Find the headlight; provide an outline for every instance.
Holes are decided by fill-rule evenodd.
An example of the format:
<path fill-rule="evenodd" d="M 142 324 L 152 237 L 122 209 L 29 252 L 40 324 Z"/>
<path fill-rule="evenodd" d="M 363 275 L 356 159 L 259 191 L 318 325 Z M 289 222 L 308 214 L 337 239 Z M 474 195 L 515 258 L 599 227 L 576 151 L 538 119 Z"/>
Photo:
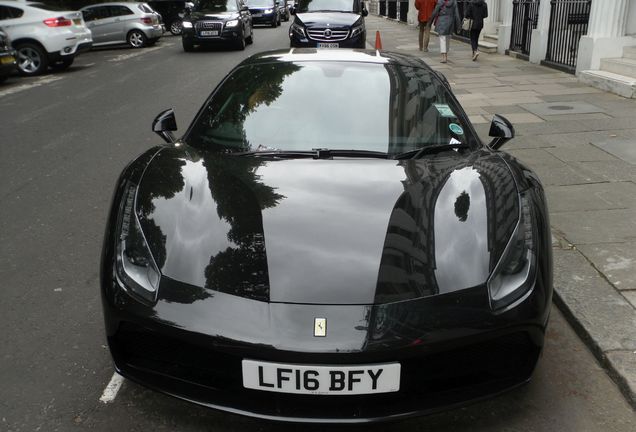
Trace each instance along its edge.
<path fill-rule="evenodd" d="M 227 21 L 225 25 L 227 27 L 225 28 L 235 27 L 237 26 L 239 21 L 237 20 L 229 20 L 231 21 Z"/>
<path fill-rule="evenodd" d="M 305 37 L 305 32 L 302 26 L 299 25 L 295 22 L 294 21 L 290 27 L 291 31 L 295 33 L 299 36 L 303 38 Z"/>
<path fill-rule="evenodd" d="M 182 27 L 185 28 L 193 28 L 193 25 L 191 21 L 183 21 L 182 23 Z"/>
<path fill-rule="evenodd" d="M 273 12 L 273 9 L 268 9 L 264 11 L 264 14 L 269 14 Z"/>
<path fill-rule="evenodd" d="M 535 240 L 537 236 L 533 211 L 526 197 L 522 195 L 520 201 L 520 216 L 519 221 L 503 253 L 488 282 L 492 309 L 500 309 L 514 303 L 533 287 L 536 275 L 536 245 Z"/>
<path fill-rule="evenodd" d="M 351 38 L 355 37 L 363 33 L 364 29 L 364 26 L 362 25 L 355 27 L 352 28 L 351 33 Z"/>
<path fill-rule="evenodd" d="M 116 273 L 120 280 L 129 291 L 145 300 L 151 302 L 155 301 L 160 279 L 160 275 L 155 262 L 151 254 L 135 213 L 135 197 L 136 185 L 128 183 L 122 203 L 122 207 L 119 220 L 116 256 Z"/>

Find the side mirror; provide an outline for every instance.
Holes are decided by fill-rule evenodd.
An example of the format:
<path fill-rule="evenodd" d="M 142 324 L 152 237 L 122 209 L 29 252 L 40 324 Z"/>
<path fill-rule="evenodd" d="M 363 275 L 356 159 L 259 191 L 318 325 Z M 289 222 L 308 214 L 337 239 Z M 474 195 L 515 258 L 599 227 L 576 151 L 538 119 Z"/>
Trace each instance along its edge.
<path fill-rule="evenodd" d="M 496 150 L 503 146 L 503 144 L 515 137 L 514 127 L 507 119 L 502 116 L 498 115 L 494 115 L 489 132 L 489 136 L 494 139 L 489 143 L 489 147 Z"/>
<path fill-rule="evenodd" d="M 364 5 L 364 2 L 362 5 L 362 9 L 361 13 L 363 17 L 369 16 L 368 15 L 368 11 Z"/>
<path fill-rule="evenodd" d="M 289 6 L 289 11 L 291 15 L 296 15 L 296 8 L 295 6 L 291 6 L 290 8 Z"/>
<path fill-rule="evenodd" d="M 164 139 L 168 143 L 174 143 L 176 140 L 172 132 L 177 130 L 176 118 L 175 117 L 174 111 L 172 108 L 163 111 L 157 115 L 152 124 L 152 130 Z"/>
<path fill-rule="evenodd" d="M 247 5 L 242 5 L 240 9 L 242 11 L 248 11 L 249 9 Z"/>

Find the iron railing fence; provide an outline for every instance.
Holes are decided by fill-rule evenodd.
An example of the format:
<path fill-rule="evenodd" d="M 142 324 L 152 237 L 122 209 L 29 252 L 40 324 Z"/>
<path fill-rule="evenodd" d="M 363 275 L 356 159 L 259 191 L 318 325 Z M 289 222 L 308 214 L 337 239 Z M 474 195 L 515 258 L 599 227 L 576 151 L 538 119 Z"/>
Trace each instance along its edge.
<path fill-rule="evenodd" d="M 530 52 L 532 36 L 532 31 L 537 28 L 540 2 L 540 0 L 513 0 L 513 18 L 511 31 L 510 50 L 528 56 Z"/>
<path fill-rule="evenodd" d="M 548 43 L 545 62 L 546 64 L 574 74 L 578 57 L 579 42 L 582 36 L 587 33 L 591 7 L 591 0 L 551 0 L 551 10 Z"/>

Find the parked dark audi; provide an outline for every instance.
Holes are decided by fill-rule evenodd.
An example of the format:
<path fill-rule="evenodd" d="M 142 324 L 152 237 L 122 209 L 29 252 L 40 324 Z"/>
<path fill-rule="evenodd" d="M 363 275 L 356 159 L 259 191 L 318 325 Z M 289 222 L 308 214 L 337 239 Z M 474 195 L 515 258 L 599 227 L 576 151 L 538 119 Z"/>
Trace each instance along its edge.
<path fill-rule="evenodd" d="M 228 44 L 243 51 L 245 45 L 253 43 L 253 31 L 252 18 L 247 7 L 242 0 L 198 0 L 183 20 L 182 44 L 184 51 L 192 51 L 196 45 Z"/>
<path fill-rule="evenodd" d="M 366 38 L 366 31 L 364 18 L 368 13 L 362 0 L 299 0 L 297 6 L 293 8 L 292 12 L 296 16 L 289 29 L 290 47 L 343 48 L 365 48 Z"/>
<path fill-rule="evenodd" d="M 529 381 L 542 349 L 552 293 L 551 237 L 543 188 L 536 175 L 513 157 L 497 150 L 515 134 L 509 121 L 494 115 L 488 145 L 481 142 L 443 77 L 417 58 L 391 52 L 301 49 L 256 54 L 240 64 L 220 82 L 180 139 L 173 136 L 177 124 L 172 109 L 159 114 L 152 127 L 168 144 L 151 148 L 129 164 L 118 180 L 106 230 L 101 266 L 101 287 L 107 338 L 117 371 L 129 379 L 179 398 L 230 412 L 277 420 L 313 422 L 368 422 L 423 414 L 493 395 Z M 280 118 L 295 119 L 281 125 Z"/>

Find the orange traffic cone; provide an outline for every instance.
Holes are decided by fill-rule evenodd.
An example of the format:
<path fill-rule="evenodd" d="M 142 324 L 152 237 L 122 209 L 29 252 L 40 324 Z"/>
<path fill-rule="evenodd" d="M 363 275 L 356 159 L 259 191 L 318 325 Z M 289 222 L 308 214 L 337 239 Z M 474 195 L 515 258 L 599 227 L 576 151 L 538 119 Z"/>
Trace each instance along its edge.
<path fill-rule="evenodd" d="M 377 32 L 376 30 L 375 48 L 377 50 L 382 50 L 382 44 L 379 29 Z"/>

